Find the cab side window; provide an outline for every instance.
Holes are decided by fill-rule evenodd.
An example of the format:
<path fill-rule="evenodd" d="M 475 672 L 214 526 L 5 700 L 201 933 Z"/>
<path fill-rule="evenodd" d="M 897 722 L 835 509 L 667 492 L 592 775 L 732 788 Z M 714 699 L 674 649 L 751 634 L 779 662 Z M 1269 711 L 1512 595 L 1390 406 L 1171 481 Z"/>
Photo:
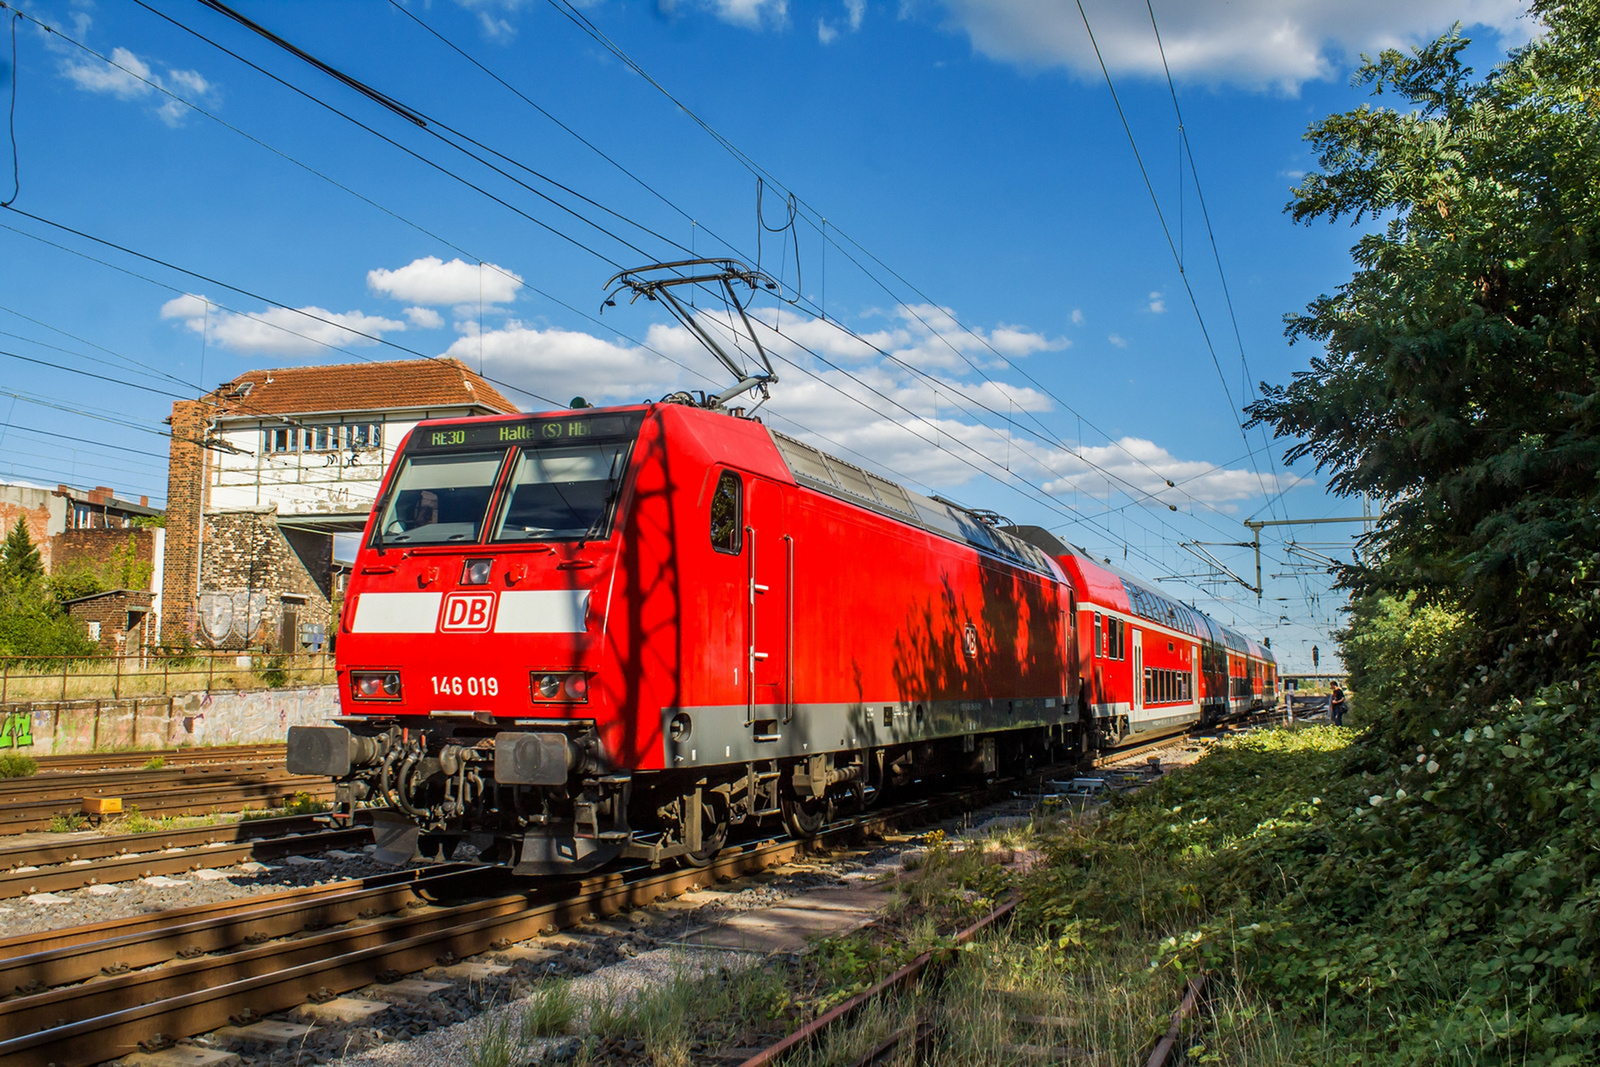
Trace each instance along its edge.
<path fill-rule="evenodd" d="M 742 551 L 742 483 L 738 475 L 730 470 L 720 474 L 711 502 L 710 517 L 710 540 L 715 551 L 736 555 Z"/>

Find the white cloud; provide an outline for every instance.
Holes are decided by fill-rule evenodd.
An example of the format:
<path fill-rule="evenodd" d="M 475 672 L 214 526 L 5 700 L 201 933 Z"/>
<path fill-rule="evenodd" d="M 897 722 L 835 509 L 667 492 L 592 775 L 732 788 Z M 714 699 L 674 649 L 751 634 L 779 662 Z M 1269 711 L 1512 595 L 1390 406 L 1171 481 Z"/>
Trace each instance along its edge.
<path fill-rule="evenodd" d="M 155 72 L 150 65 L 126 48 L 113 48 L 109 62 L 96 59 L 64 60 L 60 68 L 63 75 L 84 91 L 109 94 L 123 100 L 150 99 L 157 102 L 154 111 L 168 126 L 180 126 L 191 106 L 175 96 L 187 96 L 192 102 L 209 103 L 215 87 L 197 71 L 169 68 L 165 77 Z"/>
<path fill-rule="evenodd" d="M 683 372 L 645 349 L 628 344 L 604 340 L 584 332 L 555 329 L 541 329 L 514 321 L 478 336 L 475 329 L 453 343 L 444 354 L 474 364 L 481 353 L 485 365 L 494 374 L 561 401 L 576 394 L 600 402 L 634 402 L 682 387 Z M 661 339 L 658 334 L 669 327 L 653 327 L 646 340 Z M 681 327 L 670 328 L 684 334 L 683 342 L 693 344 Z"/>
<path fill-rule="evenodd" d="M 918 324 L 916 314 L 945 328 L 955 321 L 950 309 L 902 307 L 880 315 L 893 321 L 869 341 L 852 337 L 833 324 L 784 312 L 779 330 L 770 311 L 757 317 L 758 336 L 772 357 L 779 380 L 762 412 L 774 427 L 915 487 L 952 488 L 1008 471 L 1061 495 L 1076 487 L 1098 492 L 1110 470 L 1117 491 L 1150 494 L 1142 503 L 1155 508 L 1197 499 L 1226 508 L 1261 491 L 1253 471 L 1213 469 L 1203 461 L 1179 459 L 1148 441 L 1131 437 L 1096 449 L 1048 445 L 1018 429 L 1024 413 L 1050 413 L 1052 399 L 1034 388 L 994 380 L 996 373 L 974 374 L 966 364 L 923 366 L 930 331 Z M 647 329 L 644 346 L 576 331 L 512 322 L 479 335 L 473 323 L 445 354 L 475 365 L 480 355 L 491 374 L 561 403 L 577 394 L 599 403 L 629 403 L 683 389 L 718 391 L 729 378 L 685 327 L 658 323 Z M 1019 326 L 987 330 L 986 339 L 1014 335 L 1022 349 L 1034 351 L 1054 343 Z M 724 314 L 701 312 L 698 321 L 734 351 L 732 325 Z M 1179 483 L 1177 491 L 1165 486 L 1168 477 Z M 811 352 L 839 365 L 832 369 Z M 873 344 L 895 355 L 887 359 Z"/>
<path fill-rule="evenodd" d="M 1162 293 L 1157 291 L 1152 291 L 1149 295 L 1148 310 L 1155 314 L 1160 314 L 1164 313 L 1166 309 Z"/>
<path fill-rule="evenodd" d="M 443 326 L 443 317 L 435 310 L 423 307 L 406 307 L 403 312 L 413 326 L 425 329 L 436 329 Z"/>
<path fill-rule="evenodd" d="M 1073 309 L 1070 316 L 1071 322 L 1075 325 L 1081 325 L 1084 321 L 1084 316 L 1081 309 Z"/>
<path fill-rule="evenodd" d="M 1110 334 L 1107 339 L 1113 346 L 1120 348 L 1126 348 L 1128 342 L 1118 334 Z"/>
<path fill-rule="evenodd" d="M 859 31 L 865 15 L 865 0 L 842 0 L 845 11 L 845 24 L 851 33 Z M 831 44 L 840 34 L 840 29 L 827 19 L 818 18 L 818 37 L 823 45 Z"/>
<path fill-rule="evenodd" d="M 1307 0 L 1168 0 L 1155 6 L 1167 63 L 1175 77 L 1191 81 L 1295 92 L 1304 82 L 1335 77 L 1361 52 L 1409 46 L 1443 33 L 1458 19 L 1468 27 L 1487 26 L 1511 43 L 1525 42 L 1535 27 L 1524 15 L 1527 0 Z M 1098 64 L 1076 4 L 1026 0 L 939 0 L 948 16 L 950 27 L 966 34 L 978 52 L 993 59 L 1032 68 L 1062 66 L 1095 80 L 1101 78 Z M 1107 0 L 1084 0 L 1084 8 L 1111 73 L 1163 78 L 1162 60 L 1145 5 Z"/>
<path fill-rule="evenodd" d="M 1182 507 L 1190 501 L 1213 505 L 1224 511 L 1233 511 L 1237 502 L 1258 497 L 1264 488 L 1271 494 L 1296 477 L 1292 475 L 1257 474 L 1253 469 L 1218 467 L 1200 460 L 1182 460 L 1148 439 L 1126 436 L 1114 443 L 1053 453 L 1047 464 L 1061 476 L 1044 483 L 1045 491 L 1058 495 L 1105 486 L 1109 477 L 1118 491 L 1142 495 L 1150 503 L 1163 507 L 1171 503 Z"/>
<path fill-rule="evenodd" d="M 458 258 L 445 262 L 434 256 L 426 256 L 393 270 L 379 268 L 369 271 L 367 277 L 368 286 L 373 291 L 410 304 L 432 306 L 464 305 L 476 308 L 480 300 L 485 305 L 496 305 L 511 302 L 524 283 L 519 275 L 493 264 L 468 263 Z"/>
<path fill-rule="evenodd" d="M 701 0 L 716 16 L 724 21 L 754 29 L 766 24 L 781 25 L 787 17 L 787 0 Z"/>
<path fill-rule="evenodd" d="M 180 321 L 189 331 L 206 336 L 210 341 L 242 354 L 325 355 L 330 347 L 347 348 L 373 345 L 384 334 L 406 330 L 406 322 L 369 315 L 359 311 L 338 313 L 314 305 L 299 309 L 270 308 L 260 312 L 246 314 L 225 310 L 209 303 L 202 295 L 186 294 L 164 303 L 160 313 L 163 319 Z"/>

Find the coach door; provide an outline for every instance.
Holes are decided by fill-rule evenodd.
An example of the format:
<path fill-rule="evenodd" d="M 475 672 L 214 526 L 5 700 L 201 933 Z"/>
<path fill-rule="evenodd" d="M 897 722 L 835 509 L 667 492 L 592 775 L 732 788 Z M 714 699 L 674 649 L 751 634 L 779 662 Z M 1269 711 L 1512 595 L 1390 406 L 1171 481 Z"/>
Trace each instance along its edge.
<path fill-rule="evenodd" d="M 1198 707 L 1201 703 L 1203 690 L 1201 685 L 1202 675 L 1202 663 L 1200 647 L 1199 643 L 1191 643 L 1191 695 L 1193 703 Z"/>
<path fill-rule="evenodd" d="M 758 478 L 750 478 L 745 531 L 748 561 L 747 604 L 748 621 L 747 720 L 757 741 L 777 741 L 782 727 L 793 716 L 793 582 L 796 546 L 787 522 L 787 498 L 781 486 Z"/>
<path fill-rule="evenodd" d="M 1143 656 L 1142 631 L 1136 628 L 1130 630 L 1132 657 L 1132 698 L 1131 705 L 1136 719 L 1144 707 L 1145 693 L 1145 678 Z"/>

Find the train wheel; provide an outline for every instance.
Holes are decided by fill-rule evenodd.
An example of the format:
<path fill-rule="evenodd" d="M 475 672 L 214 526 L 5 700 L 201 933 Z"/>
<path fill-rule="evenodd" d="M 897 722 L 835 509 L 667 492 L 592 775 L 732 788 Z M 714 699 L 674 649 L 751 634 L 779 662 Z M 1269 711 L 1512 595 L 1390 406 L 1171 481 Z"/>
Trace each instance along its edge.
<path fill-rule="evenodd" d="M 681 857 L 686 866 L 701 868 L 707 866 L 726 845 L 729 833 L 729 821 L 726 806 L 719 794 L 707 794 L 701 805 L 701 833 L 702 847 L 697 851 L 685 853 Z"/>
<path fill-rule="evenodd" d="M 815 838 L 832 816 L 832 804 L 825 798 L 800 798 L 787 795 L 782 798 L 782 813 L 785 826 L 793 836 L 803 839 Z"/>

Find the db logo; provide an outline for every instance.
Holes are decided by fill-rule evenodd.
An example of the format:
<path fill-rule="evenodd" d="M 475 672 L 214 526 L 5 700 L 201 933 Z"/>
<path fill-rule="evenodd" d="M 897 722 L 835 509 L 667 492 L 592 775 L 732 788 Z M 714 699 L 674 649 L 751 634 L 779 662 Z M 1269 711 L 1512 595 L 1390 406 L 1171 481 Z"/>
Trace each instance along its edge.
<path fill-rule="evenodd" d="M 495 601 L 495 592 L 474 592 L 470 593 L 454 592 L 444 597 L 440 626 L 441 631 L 456 632 L 488 632 L 491 627 Z"/>
<path fill-rule="evenodd" d="M 979 643 L 978 634 L 975 626 L 970 622 L 966 625 L 963 637 L 964 650 L 967 657 L 976 659 L 979 649 Z"/>

